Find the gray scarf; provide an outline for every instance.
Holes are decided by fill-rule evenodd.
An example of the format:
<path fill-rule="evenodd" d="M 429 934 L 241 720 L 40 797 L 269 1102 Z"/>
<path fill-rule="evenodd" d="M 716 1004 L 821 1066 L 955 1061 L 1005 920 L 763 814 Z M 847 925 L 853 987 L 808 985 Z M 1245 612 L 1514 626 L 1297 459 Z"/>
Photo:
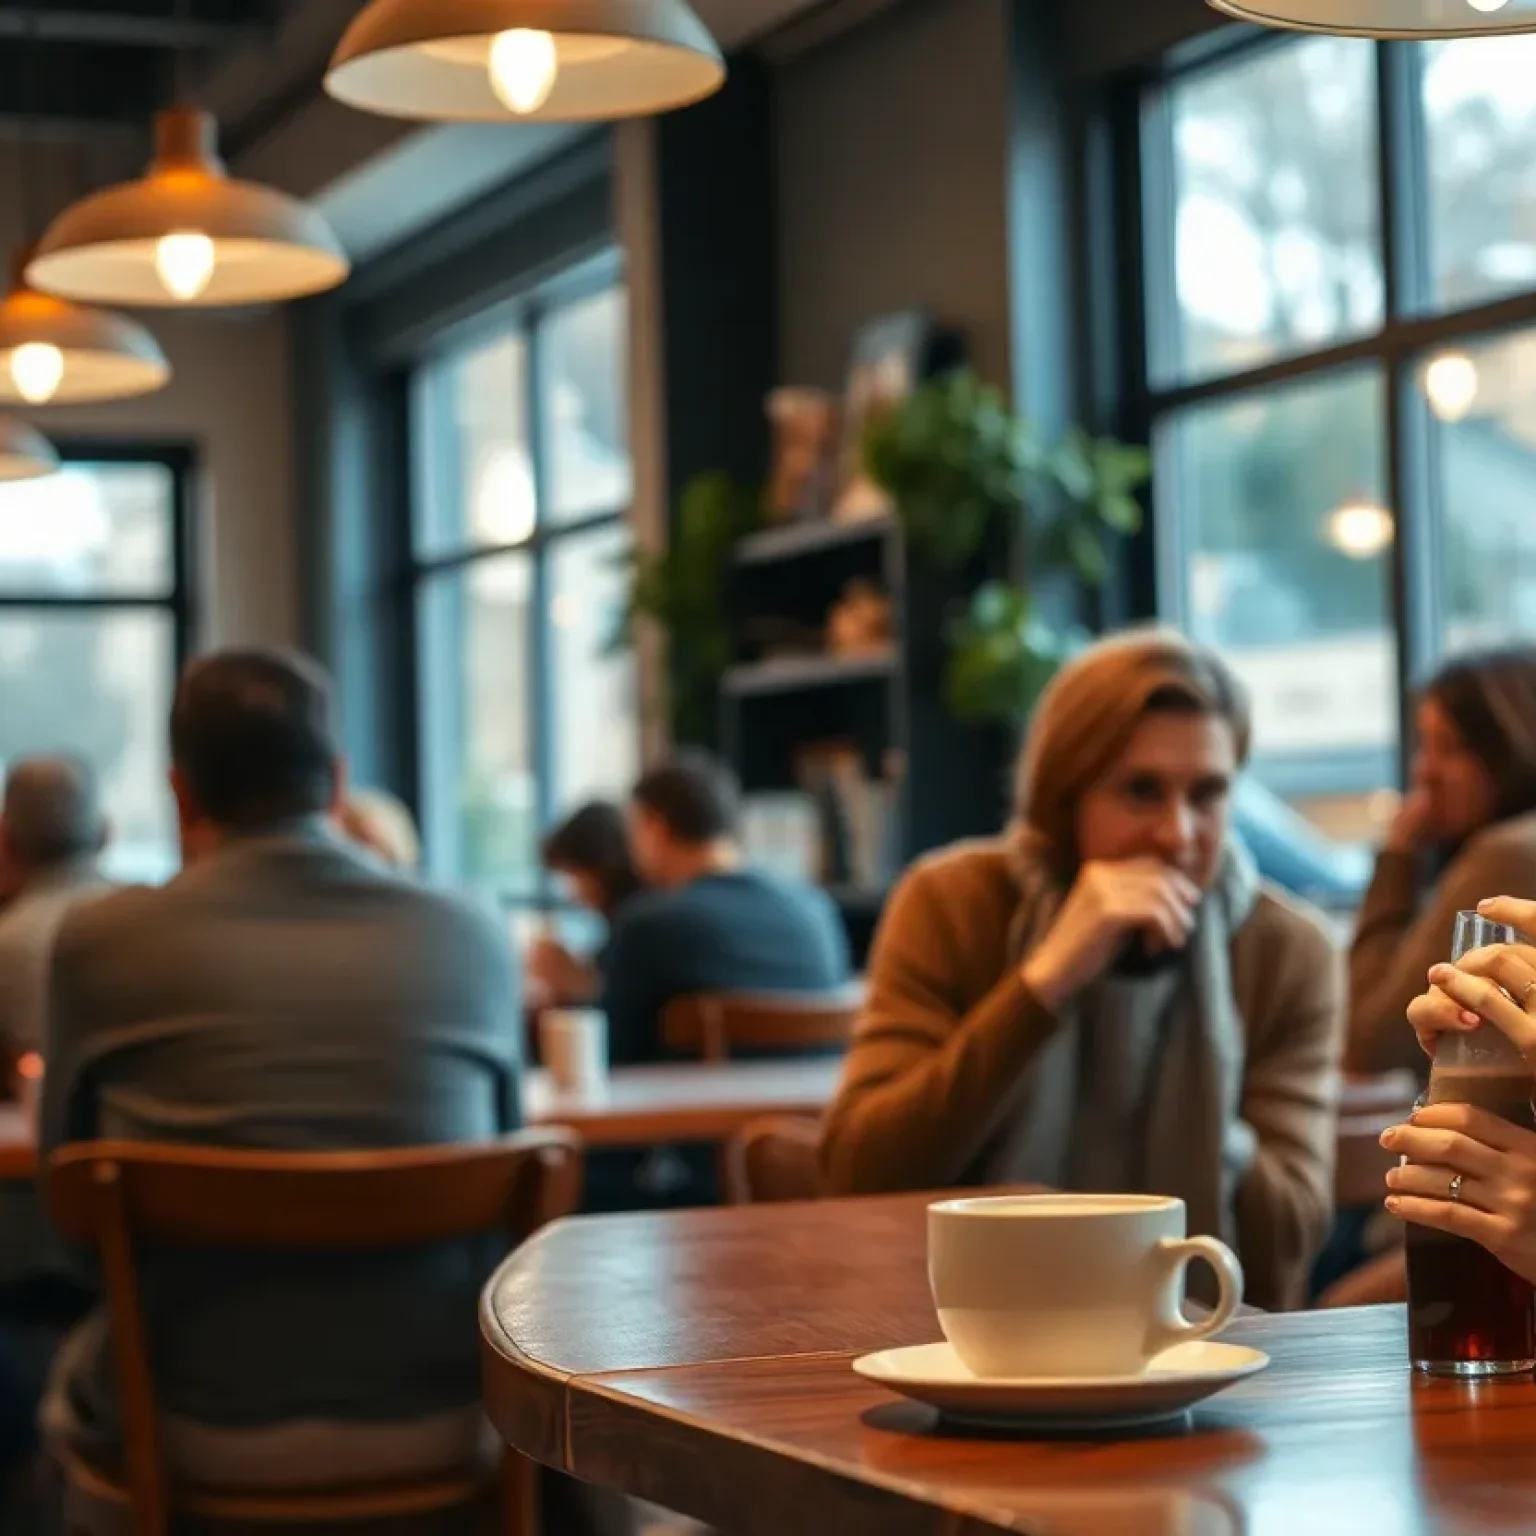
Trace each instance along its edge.
<path fill-rule="evenodd" d="M 1224 850 L 1216 883 L 1202 904 L 1193 936 L 1172 985 L 1160 978 L 1117 984 L 1117 1012 L 1131 1014 L 1134 1028 L 1155 1030 L 1159 1044 L 1149 1057 L 1150 1080 L 1140 1093 L 1142 1146 L 1129 1149 L 1128 1164 L 1140 1170 L 1140 1189 L 1182 1198 L 1188 1206 L 1189 1232 L 1213 1234 L 1236 1246 L 1234 1198 L 1249 1155 L 1238 1119 L 1245 1062 L 1245 1029 L 1234 1002 L 1230 955 L 1233 938 L 1252 912 L 1259 893 L 1258 875 L 1246 850 L 1234 840 Z M 1084 1091 L 1085 1038 L 1095 1004 L 1095 989 L 1090 987 L 1059 1010 L 1059 1026 L 1010 1096 L 986 1161 L 987 1182 L 1035 1182 L 1063 1188 L 1072 1162 L 1073 1117 Z M 1042 941 L 1066 894 L 1026 828 L 1016 828 L 1006 838 L 1010 868 L 1020 896 L 1010 930 L 1010 954 L 1019 963 Z M 1135 1019 L 1136 1007 L 1144 1006 L 1153 1017 Z"/>

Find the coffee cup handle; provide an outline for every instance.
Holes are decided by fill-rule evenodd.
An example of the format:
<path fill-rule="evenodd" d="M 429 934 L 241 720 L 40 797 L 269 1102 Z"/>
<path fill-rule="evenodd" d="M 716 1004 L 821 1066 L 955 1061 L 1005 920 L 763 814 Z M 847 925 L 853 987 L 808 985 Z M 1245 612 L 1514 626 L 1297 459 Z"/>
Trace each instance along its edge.
<path fill-rule="evenodd" d="M 1240 1303 L 1244 1285 L 1242 1266 L 1230 1247 L 1214 1237 L 1202 1236 L 1185 1239 L 1164 1239 L 1158 1244 L 1164 1266 L 1159 1289 L 1159 1312 L 1155 1323 L 1152 1353 L 1158 1353 L 1177 1344 L 1200 1341 L 1218 1333 L 1231 1321 Z M 1204 1259 L 1214 1271 L 1219 1285 L 1217 1303 L 1208 1317 L 1192 1322 L 1183 1317 L 1184 1273 L 1191 1260 Z"/>

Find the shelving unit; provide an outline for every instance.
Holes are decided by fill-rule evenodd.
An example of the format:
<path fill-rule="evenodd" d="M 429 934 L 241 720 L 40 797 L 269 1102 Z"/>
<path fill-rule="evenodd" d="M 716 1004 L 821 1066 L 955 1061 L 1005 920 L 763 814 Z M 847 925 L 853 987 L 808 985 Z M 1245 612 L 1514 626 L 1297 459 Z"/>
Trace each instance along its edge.
<path fill-rule="evenodd" d="M 722 687 L 722 743 L 748 794 L 795 790 L 799 764 L 805 751 L 831 743 L 856 751 L 868 778 L 895 781 L 893 863 L 897 872 L 922 852 L 964 837 L 996 832 L 1006 804 L 1007 748 L 999 733 L 958 723 L 943 704 L 944 634 L 952 606 L 975 574 L 944 576 L 910 559 L 898 522 L 884 518 L 845 524 L 820 519 L 768 529 L 743 539 L 735 554 L 730 610 L 736 615 L 737 656 Z M 866 655 L 758 654 L 752 636 L 768 620 L 817 632 L 851 580 L 872 582 L 891 598 L 894 631 L 890 650 Z M 855 877 L 827 886 L 847 922 L 853 949 L 862 959 L 888 892 L 872 889 Z"/>

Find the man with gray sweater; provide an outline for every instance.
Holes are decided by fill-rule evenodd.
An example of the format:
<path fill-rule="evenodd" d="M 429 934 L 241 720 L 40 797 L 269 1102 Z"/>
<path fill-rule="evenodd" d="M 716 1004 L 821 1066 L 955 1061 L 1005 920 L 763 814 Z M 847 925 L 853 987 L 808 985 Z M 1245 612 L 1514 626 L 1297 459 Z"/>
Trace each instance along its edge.
<path fill-rule="evenodd" d="M 298 656 L 248 650 L 215 655 L 191 664 L 178 688 L 171 719 L 172 775 L 186 869 L 165 888 L 124 890 L 69 914 L 55 944 L 42 1123 L 43 1150 L 98 1137 L 293 1151 L 365 1149 L 490 1139 L 518 1125 L 519 990 L 506 938 L 488 916 L 382 869 L 329 828 L 345 783 L 325 677 Z M 167 1457 L 175 1474 L 213 1485 L 285 1487 L 426 1474 L 465 1460 L 479 1431 L 476 1296 L 496 1256 L 491 1243 L 388 1256 L 184 1253 L 152 1255 L 143 1288 Z M 120 1431 L 104 1318 L 90 1318 L 61 1351 L 42 1415 L 46 1436 L 65 1438 L 86 1457 L 113 1457 Z"/>

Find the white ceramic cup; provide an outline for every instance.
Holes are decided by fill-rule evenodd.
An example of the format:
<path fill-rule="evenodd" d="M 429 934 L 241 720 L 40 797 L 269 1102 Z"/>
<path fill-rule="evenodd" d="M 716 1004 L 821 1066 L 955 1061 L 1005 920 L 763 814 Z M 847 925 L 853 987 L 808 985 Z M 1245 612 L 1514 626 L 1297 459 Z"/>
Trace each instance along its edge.
<path fill-rule="evenodd" d="M 928 1212 L 928 1274 L 941 1328 L 965 1366 L 979 1378 L 1133 1377 L 1166 1348 L 1214 1335 L 1228 1323 L 1239 1305 L 1244 1283 L 1239 1261 L 1226 1245 L 1211 1237 L 1186 1238 L 1186 1207 L 1181 1200 L 1153 1195 L 1055 1195 L 958 1198 L 930 1205 Z M 1204 1258 L 1216 1273 L 1220 1298 L 1209 1317 L 1190 1323 L 1183 1316 L 1185 1268 L 1195 1258 Z"/>
<path fill-rule="evenodd" d="M 608 1075 L 608 1020 L 603 1010 L 588 1008 L 553 1008 L 542 1011 L 539 1020 L 540 1057 L 561 1093 L 591 1093 L 603 1087 Z"/>

